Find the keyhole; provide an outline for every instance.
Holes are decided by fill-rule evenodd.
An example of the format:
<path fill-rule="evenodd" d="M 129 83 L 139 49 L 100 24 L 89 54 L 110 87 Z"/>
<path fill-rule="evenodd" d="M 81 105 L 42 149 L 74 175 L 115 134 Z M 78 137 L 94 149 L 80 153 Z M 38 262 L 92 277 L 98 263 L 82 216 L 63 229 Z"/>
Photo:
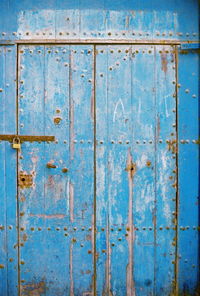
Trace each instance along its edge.
<path fill-rule="evenodd" d="M 24 182 L 25 180 L 24 176 L 23 178 L 20 179 Z"/>

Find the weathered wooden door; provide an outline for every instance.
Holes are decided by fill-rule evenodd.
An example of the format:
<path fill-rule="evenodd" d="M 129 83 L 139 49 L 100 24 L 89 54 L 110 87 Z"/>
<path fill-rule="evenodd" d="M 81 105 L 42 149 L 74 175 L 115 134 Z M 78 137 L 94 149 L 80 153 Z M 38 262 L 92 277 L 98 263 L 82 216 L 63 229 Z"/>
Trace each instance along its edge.
<path fill-rule="evenodd" d="M 18 84 L 17 117 L 19 135 L 55 136 L 55 142 L 23 142 L 18 153 L 17 169 L 18 173 L 18 215 L 19 247 L 18 251 L 20 295 L 44 295 L 48 296 L 63 295 L 140 295 L 167 295 L 172 291 L 175 278 L 176 228 L 176 153 L 175 141 L 176 137 L 176 75 L 174 50 L 172 46 L 150 45 L 20 45 L 18 53 Z"/>

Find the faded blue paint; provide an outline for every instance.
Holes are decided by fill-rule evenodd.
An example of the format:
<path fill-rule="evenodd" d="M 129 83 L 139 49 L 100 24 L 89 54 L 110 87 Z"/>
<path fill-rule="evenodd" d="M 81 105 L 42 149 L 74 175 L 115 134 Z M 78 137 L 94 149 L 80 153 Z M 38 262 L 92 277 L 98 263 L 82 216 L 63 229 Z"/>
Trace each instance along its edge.
<path fill-rule="evenodd" d="M 16 182 L 17 184 L 16 175 L 16 154 L 11 147 L 9 143 L 5 142 L 0 142 L 0 167 L 1 165 L 0 174 L 0 204 L 1 202 L 0 211 L 0 262 L 1 266 L 0 271 L 0 289 L 2 295 L 16 295 L 17 293 L 18 274 L 17 249 L 17 195 Z M 16 121 L 15 117 L 16 107 L 16 82 L 15 84 L 16 77 L 15 68 L 16 52 L 16 48 L 11 46 L 4 47 L 0 47 L 0 103 L 1 107 L 0 114 L 0 133 L 3 134 L 16 132 Z"/>
<path fill-rule="evenodd" d="M 111 37 L 108 33 L 112 33 L 113 38 L 122 38 L 147 40 L 158 39 L 163 39 L 198 40 L 198 1 L 194 0 L 190 0 L 184 1 L 184 6 L 182 0 L 172 1 L 163 1 L 155 0 L 144 3 L 140 1 L 132 1 L 128 0 L 120 1 L 90 1 L 77 0 L 75 1 L 47 1 L 15 1 L 1 0 L 1 20 L 0 27 L 2 32 L 7 34 L 0 37 L 5 40 L 9 39 L 13 40 L 17 38 L 22 39 L 31 39 L 35 38 L 44 39 L 48 38 L 53 39 L 57 38 L 62 39 L 75 38 L 74 33 L 80 38 L 85 38 L 84 31 L 88 38 L 106 38 Z M 193 16 L 191 19 L 191 10 Z M 65 35 L 68 31 L 69 35 Z M 132 35 L 133 31 L 136 34 Z M 38 30 L 39 35 L 36 34 Z"/>
<path fill-rule="evenodd" d="M 63 295 L 95 295 L 95 285 L 97 295 L 126 295 L 130 296 L 182 294 L 195 295 L 199 280 L 199 206 L 199 150 L 198 146 L 199 132 L 198 118 L 199 114 L 199 59 L 197 50 L 192 50 L 194 46 L 182 43 L 180 47 L 171 44 L 192 40 L 198 50 L 199 23 L 198 0 L 154 1 L 145 2 L 124 0 L 110 1 L 83 0 L 67 1 L 54 0 L 16 1 L 2 0 L 0 6 L 0 98 L 0 133 L 38 135 L 55 135 L 55 143 L 23 143 L 17 159 L 16 152 L 8 142 L 0 142 L 0 196 L 1 200 L 0 217 L 0 295 L 44 295 L 48 296 Z M 33 185 L 28 188 L 17 187 L 17 171 L 33 175 Z M 102 44 L 122 40 L 127 44 L 122 45 Z M 69 40 L 80 43 L 90 40 L 89 44 L 67 44 Z M 102 45 L 91 45 L 100 40 Z M 131 44 L 138 41 L 147 45 Z M 48 163 L 57 167 L 47 168 Z M 56 45 L 59 40 L 66 44 Z M 30 45 L 23 45 L 28 39 Z M 177 60 L 174 53 L 178 49 Z M 18 51 L 18 71 L 17 66 L 17 47 Z M 31 44 L 35 40 L 37 45 Z M 15 45 L 20 41 L 22 45 Z"/>
<path fill-rule="evenodd" d="M 168 147 L 167 141 L 176 138 L 175 128 L 173 124 L 177 118 L 173 110 L 176 106 L 176 101 L 173 96 L 175 89 L 173 82 L 175 78 L 175 63 L 173 47 L 163 46 L 140 45 L 138 46 L 97 46 L 96 83 L 97 141 L 97 222 L 99 229 L 104 228 L 106 238 L 99 234 L 97 238 L 97 249 L 99 256 L 97 263 L 97 279 L 99 296 L 101 295 L 107 285 L 113 295 L 132 295 L 151 295 L 155 293 L 161 295 L 167 295 L 171 292 L 174 275 L 175 248 L 173 241 L 175 235 L 173 218 L 176 210 L 175 200 L 176 190 L 172 185 L 175 181 L 173 171 L 176 167 L 176 161 Z M 133 177 L 133 182 L 130 186 L 126 169 L 128 154 L 132 154 L 132 160 L 136 165 L 136 171 Z M 133 282 L 128 278 L 129 268 L 133 274 Z M 135 229 L 131 237 L 131 224 Z M 168 63 L 166 72 L 161 69 Z M 101 251 L 106 247 L 106 254 Z M 132 215 L 128 212 L 132 210 Z"/>
<path fill-rule="evenodd" d="M 199 216 L 199 148 L 197 144 L 195 144 L 195 140 L 199 138 L 199 126 L 197 123 L 199 116 L 199 54 L 196 52 L 191 52 L 179 54 L 179 81 L 180 85 L 179 92 L 179 152 L 179 194 L 180 196 L 179 209 L 179 277 L 180 289 L 186 293 L 191 292 L 189 293 L 193 294 L 199 281 L 198 275 L 199 265 L 199 233 L 198 235 Z"/>

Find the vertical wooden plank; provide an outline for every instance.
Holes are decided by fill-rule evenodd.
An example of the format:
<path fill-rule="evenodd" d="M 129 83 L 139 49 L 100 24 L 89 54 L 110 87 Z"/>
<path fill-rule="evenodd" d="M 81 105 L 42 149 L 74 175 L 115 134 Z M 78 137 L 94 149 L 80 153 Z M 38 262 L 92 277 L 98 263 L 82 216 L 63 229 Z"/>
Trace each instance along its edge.
<path fill-rule="evenodd" d="M 0 257 L 1 263 L 0 275 L 1 285 L 1 289 L 5 295 L 6 295 L 8 291 L 7 288 L 7 254 L 6 233 L 7 229 L 6 220 L 6 198 L 5 185 L 6 181 L 5 178 L 6 174 L 5 165 L 5 150 L 6 146 L 5 142 L 0 142 L 0 159 L 1 163 L 0 176 L 1 180 L 0 193 L 1 198 L 0 217 L 0 223 L 1 227 L 0 234 L 1 240 Z M 2 134 L 5 132 L 5 51 L 4 47 L 0 47 L 0 102 L 2 107 L 0 113 L 1 118 L 0 123 L 0 130 Z"/>
<path fill-rule="evenodd" d="M 65 293 L 69 293 L 70 282 L 69 277 L 69 240 L 67 230 L 69 227 L 69 180 L 68 176 L 69 164 L 69 46 L 45 46 L 45 91 L 44 95 L 45 105 L 45 135 L 55 135 L 56 141 L 51 143 L 45 143 L 45 155 L 43 160 L 45 168 L 44 176 L 45 204 L 45 215 L 44 215 L 47 233 L 48 232 L 46 240 L 48 247 L 45 251 L 45 256 L 46 268 L 45 272 L 46 276 L 46 284 L 48 288 L 48 295 L 52 296 L 59 292 L 63 295 Z M 48 163 L 54 165 L 54 168 L 47 168 Z"/>
<path fill-rule="evenodd" d="M 156 187 L 156 267 L 155 265 L 156 271 L 156 293 L 159 294 L 167 295 L 172 292 L 174 287 L 175 273 L 176 234 L 176 150 L 176 90 L 175 85 L 176 81 L 175 68 L 175 56 L 173 48 L 169 46 L 155 46 L 156 64 L 156 118 Z"/>
<path fill-rule="evenodd" d="M 96 46 L 96 79 L 95 83 L 96 111 L 96 228 L 97 226 L 96 243 L 97 260 L 96 267 L 96 285 L 97 295 L 110 295 L 110 252 L 109 229 L 110 229 L 109 222 L 109 216 L 108 211 L 109 207 L 108 188 L 108 149 L 109 145 L 108 140 L 109 133 L 108 126 L 108 99 L 107 95 L 108 83 L 108 73 L 107 69 L 108 65 L 108 46 Z"/>
<path fill-rule="evenodd" d="M 74 231 L 71 241 L 70 251 L 71 257 L 70 261 L 71 263 L 71 293 L 78 294 L 82 293 L 90 296 L 93 292 L 93 271 L 94 235 L 93 231 L 94 215 L 93 207 L 94 189 L 94 147 L 93 143 L 94 133 L 94 100 L 93 85 L 93 68 L 94 55 L 93 46 L 88 45 L 74 46 L 70 46 L 70 169 L 69 173 L 70 181 L 69 187 L 70 201 L 70 221 Z M 77 230 L 80 230 L 78 239 L 74 236 Z"/>
<path fill-rule="evenodd" d="M 17 294 L 18 290 L 18 252 L 17 248 L 18 236 L 16 225 L 17 227 L 17 179 L 16 181 L 17 172 L 16 151 L 12 149 L 12 147 L 8 141 L 5 145 L 5 158 L 6 180 L 5 191 L 6 189 L 6 213 L 7 235 L 6 233 L 7 241 L 7 264 L 8 266 L 7 271 L 8 291 L 8 295 Z M 5 69 L 5 133 L 16 133 L 16 63 L 16 59 L 17 55 L 16 50 L 16 46 L 6 46 L 5 50 L 5 54 L 6 58 L 5 63 L 6 68 Z"/>
<path fill-rule="evenodd" d="M 198 187 L 199 181 L 199 148 L 196 140 L 199 139 L 199 125 L 198 121 L 199 115 L 199 54 L 193 51 L 178 55 L 178 83 L 180 86 L 178 96 L 178 114 L 179 150 L 179 157 L 178 161 L 179 167 L 179 233 L 178 239 L 179 245 L 178 253 L 179 257 L 178 279 L 179 289 L 179 293 L 198 294 L 199 268 L 198 269 L 199 261 L 198 257 L 199 249 L 198 241 L 199 213 L 198 207 L 199 205 L 198 199 L 199 193 Z"/>
<path fill-rule="evenodd" d="M 108 63 L 107 67 L 108 77 L 108 112 L 109 144 L 108 159 L 109 181 L 108 190 L 109 206 L 108 211 L 109 219 L 110 235 L 109 239 L 110 245 L 110 278 L 111 290 L 114 295 L 117 293 L 130 295 L 134 293 L 133 272 L 132 254 L 133 246 L 133 236 L 132 229 L 133 225 L 132 208 L 132 182 L 129 169 L 129 163 L 132 153 L 131 144 L 131 133 L 132 129 L 131 116 L 131 80 L 126 78 L 131 74 L 131 46 L 108 46 Z M 118 241 L 118 234 L 120 227 L 125 232 L 127 227 L 131 230 L 127 237 L 120 233 L 121 241 Z M 119 268 L 121 271 L 119 277 Z M 126 141 L 130 141 L 128 145 Z"/>
<path fill-rule="evenodd" d="M 97 251 L 99 256 L 97 263 L 97 281 L 98 295 L 105 293 L 135 295 L 141 295 L 147 292 L 152 294 L 154 282 L 154 265 L 152 260 L 146 267 L 146 260 L 154 256 L 154 238 L 152 225 L 155 195 L 154 191 L 155 181 L 154 163 L 155 159 L 155 151 L 153 143 L 154 136 L 155 114 L 154 110 L 155 104 L 153 89 L 154 75 L 153 77 L 154 63 L 152 57 L 153 51 L 148 52 L 148 47 L 135 48 L 130 46 L 97 46 L 96 68 L 97 140 L 97 222 L 98 229 L 97 240 Z M 143 185 L 144 181 L 148 188 L 146 198 Z M 141 71 L 148 62 L 150 70 Z M 149 160 L 153 163 L 153 168 L 146 167 Z M 149 99 L 149 92 L 152 99 Z M 134 173 L 130 173 L 132 168 Z"/>
<path fill-rule="evenodd" d="M 45 168 L 44 157 L 44 143 L 28 142 L 23 142 L 21 149 L 21 153 L 19 153 L 18 167 L 19 181 L 18 195 L 19 203 L 19 220 L 20 242 L 20 266 L 21 296 L 29 291 L 36 291 L 40 288 L 43 293 L 46 287 L 45 278 L 45 271 L 46 267 L 45 260 L 45 250 L 46 236 L 44 227 L 46 221 L 39 215 L 45 213 L 44 184 L 44 172 Z M 18 97 L 19 113 L 18 118 L 19 134 L 34 135 L 44 135 L 45 130 L 44 123 L 44 72 L 45 68 L 44 61 L 44 46 L 41 45 L 35 46 L 24 45 L 19 47 L 19 92 Z M 27 174 L 32 176 L 32 182 L 28 185 L 24 180 L 26 177 L 20 174 Z"/>
<path fill-rule="evenodd" d="M 155 156 L 155 77 L 155 62 L 153 46 L 149 45 L 139 45 L 137 46 L 132 46 L 132 73 L 131 77 L 132 87 L 132 114 L 133 130 L 132 134 L 133 142 L 133 151 L 132 156 L 136 166 L 133 181 L 133 212 L 135 232 L 134 231 L 133 270 L 135 285 L 135 295 L 153 295 L 154 291 L 155 271 L 154 263 L 155 249 L 155 238 L 154 233 L 155 223 L 155 173 L 156 169 Z"/>
<path fill-rule="evenodd" d="M 1 205 L 0 222 L 1 228 L 0 232 L 1 238 L 1 254 L 0 258 L 1 264 L 0 276 L 1 280 L 1 290 L 3 294 L 8 295 L 17 294 L 18 277 L 17 246 L 17 210 L 16 187 L 16 151 L 12 149 L 10 143 L 6 142 L 1 142 L 0 156 L 1 162 L 0 176 L 1 182 Z M 15 81 L 16 77 L 16 48 L 13 46 L 8 46 L 4 47 L 0 47 L 0 79 L 1 83 L 0 88 L 1 111 L 0 120 L 0 134 L 16 133 L 16 128 L 16 87 Z"/>

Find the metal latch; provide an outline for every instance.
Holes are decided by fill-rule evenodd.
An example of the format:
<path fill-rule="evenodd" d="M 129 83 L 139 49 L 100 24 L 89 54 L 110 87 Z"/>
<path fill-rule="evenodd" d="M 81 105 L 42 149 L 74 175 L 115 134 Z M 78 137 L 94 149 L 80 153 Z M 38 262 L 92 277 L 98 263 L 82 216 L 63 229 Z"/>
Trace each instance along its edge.
<path fill-rule="evenodd" d="M 20 149 L 21 147 L 21 143 L 26 142 L 43 142 L 48 141 L 46 142 L 55 141 L 55 137 L 53 136 L 40 136 L 22 135 L 0 135 L 0 141 L 7 141 L 12 143 L 12 147 L 15 149 Z"/>
<path fill-rule="evenodd" d="M 200 43 L 198 42 L 194 43 L 181 43 L 179 49 L 180 49 L 180 53 L 185 54 L 189 53 L 190 52 L 199 52 L 200 50 Z"/>

